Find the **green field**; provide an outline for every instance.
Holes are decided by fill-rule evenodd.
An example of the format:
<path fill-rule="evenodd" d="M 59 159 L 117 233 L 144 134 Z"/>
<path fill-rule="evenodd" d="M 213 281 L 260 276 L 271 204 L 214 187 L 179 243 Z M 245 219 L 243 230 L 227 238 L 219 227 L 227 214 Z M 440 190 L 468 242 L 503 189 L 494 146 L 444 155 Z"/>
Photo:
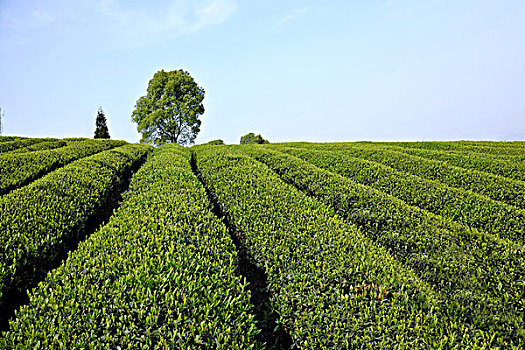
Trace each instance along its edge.
<path fill-rule="evenodd" d="M 255 145 L 150 146 L 111 140 L 70 139 L 34 139 L 0 136 L 0 348 L 70 349 L 74 348 L 129 349 L 173 348 L 270 349 L 469 349 L 524 349 L 525 341 L 525 142 L 490 142 L 486 141 L 422 142 L 286 143 Z"/>

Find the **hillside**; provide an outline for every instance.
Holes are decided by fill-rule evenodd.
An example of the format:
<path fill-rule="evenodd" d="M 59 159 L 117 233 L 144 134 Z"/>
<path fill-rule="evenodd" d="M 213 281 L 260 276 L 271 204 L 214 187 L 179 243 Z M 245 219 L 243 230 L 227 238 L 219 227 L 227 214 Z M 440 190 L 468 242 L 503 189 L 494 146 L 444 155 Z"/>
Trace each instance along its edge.
<path fill-rule="evenodd" d="M 257 145 L 200 145 L 187 148 L 176 145 L 154 147 L 111 140 L 69 139 L 41 139 L 0 137 L 0 320 L 2 328 L 0 348 L 221 348 L 225 349 L 342 348 L 523 348 L 525 344 L 525 142 L 429 142 L 286 143 Z"/>

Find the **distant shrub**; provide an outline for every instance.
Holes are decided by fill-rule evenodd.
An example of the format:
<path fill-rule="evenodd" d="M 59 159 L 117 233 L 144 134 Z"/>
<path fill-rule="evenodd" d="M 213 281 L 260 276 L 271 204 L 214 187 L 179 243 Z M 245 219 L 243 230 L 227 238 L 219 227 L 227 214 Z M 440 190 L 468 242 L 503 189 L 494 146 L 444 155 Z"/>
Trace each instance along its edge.
<path fill-rule="evenodd" d="M 207 144 L 210 145 L 224 145 L 224 141 L 221 139 L 216 139 L 218 140 L 213 140 L 208 142 Z"/>
<path fill-rule="evenodd" d="M 250 133 L 241 137 L 240 142 L 240 144 L 267 144 L 270 142 L 266 140 L 260 135 L 261 134 L 257 135 L 253 134 L 255 133 Z"/>

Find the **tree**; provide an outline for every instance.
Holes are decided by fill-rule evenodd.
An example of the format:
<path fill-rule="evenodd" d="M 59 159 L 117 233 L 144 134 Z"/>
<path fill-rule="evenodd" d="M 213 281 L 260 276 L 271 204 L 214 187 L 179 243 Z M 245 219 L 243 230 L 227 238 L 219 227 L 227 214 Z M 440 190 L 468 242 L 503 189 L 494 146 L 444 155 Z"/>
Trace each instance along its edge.
<path fill-rule="evenodd" d="M 96 128 L 94 136 L 95 139 L 110 139 L 110 137 L 107 125 L 107 121 L 104 113 L 101 106 L 100 108 L 99 106 L 96 121 Z"/>
<path fill-rule="evenodd" d="M 218 140 L 213 140 L 206 143 L 208 145 L 224 145 L 224 141 L 221 139 L 216 139 Z"/>
<path fill-rule="evenodd" d="M 255 133 L 250 133 L 241 137 L 240 142 L 240 144 L 266 144 L 270 142 L 266 140 L 260 135 L 261 134 L 257 135 L 253 134 Z"/>
<path fill-rule="evenodd" d="M 141 142 L 159 145 L 167 143 L 192 144 L 200 130 L 201 122 L 199 118 L 205 111 L 202 103 L 205 92 L 203 88 L 199 87 L 188 72 L 181 69 L 167 72 L 163 70 L 157 72 L 149 82 L 146 95 L 139 98 L 131 117 L 132 121 L 137 123 L 137 129 L 142 135 Z"/>

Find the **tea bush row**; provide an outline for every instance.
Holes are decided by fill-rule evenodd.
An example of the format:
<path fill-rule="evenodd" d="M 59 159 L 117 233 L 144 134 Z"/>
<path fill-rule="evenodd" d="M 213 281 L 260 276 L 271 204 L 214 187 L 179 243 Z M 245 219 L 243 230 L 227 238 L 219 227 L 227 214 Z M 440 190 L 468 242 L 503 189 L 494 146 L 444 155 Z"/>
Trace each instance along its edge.
<path fill-rule="evenodd" d="M 244 146 L 243 152 L 264 163 L 280 175 L 282 179 L 333 208 L 337 214 L 345 218 L 348 222 L 357 224 L 367 236 L 388 249 L 398 260 L 415 271 L 419 277 L 430 284 L 448 299 L 459 304 L 478 325 L 499 327 L 499 331 L 510 335 L 521 329 L 522 336 L 525 341 L 523 313 L 525 306 L 525 266 L 521 266 L 525 260 L 525 248 L 511 241 L 502 240 L 490 234 L 477 231 L 409 205 L 396 198 L 323 169 L 318 168 L 294 156 L 266 148 Z"/>
<path fill-rule="evenodd" d="M 448 151 L 432 150 L 399 147 L 386 145 L 388 148 L 405 153 L 429 159 L 439 160 L 455 166 L 492 173 L 512 179 L 516 180 L 525 181 L 525 163 L 521 161 L 518 162 L 511 159 L 496 159 L 479 154 L 474 153 L 466 154 L 461 154 Z"/>
<path fill-rule="evenodd" d="M 42 275 L 51 263 L 67 249 L 68 245 L 76 240 L 78 235 L 82 234 L 89 217 L 104 205 L 111 193 L 129 174 L 132 169 L 150 150 L 152 146 L 140 145 L 126 145 L 119 148 L 103 152 L 93 156 L 76 161 L 34 182 L 28 186 L 14 191 L 0 198 L 0 272 L 0 306 L 4 306 L 5 297 L 9 294 L 23 291 L 34 282 L 35 277 Z"/>
<path fill-rule="evenodd" d="M 56 141 L 42 142 L 25 147 L 14 150 L 9 152 L 9 154 L 21 153 L 32 152 L 41 151 L 45 150 L 61 148 L 62 147 L 67 146 L 67 142 L 62 140 L 60 140 Z"/>
<path fill-rule="evenodd" d="M 306 349 L 345 348 L 452 348 L 489 347 L 493 345 L 511 346 L 496 333 L 473 328 L 458 317 L 455 309 L 448 309 L 440 297 L 410 270 L 403 267 L 383 247 L 379 247 L 355 227 L 338 218 L 333 211 L 315 199 L 307 196 L 283 181 L 269 168 L 244 154 L 230 150 L 226 147 L 199 146 L 195 148 L 197 167 L 206 186 L 256 263 L 263 267 L 267 274 L 272 306 L 280 316 L 279 325 L 289 332 L 295 347 Z"/>
<path fill-rule="evenodd" d="M 500 237 L 514 240 L 521 243 L 525 242 L 525 211 L 478 194 L 474 192 L 447 186 L 439 182 L 430 180 L 395 170 L 388 166 L 351 156 L 344 151 L 324 151 L 300 148 L 279 147 L 281 150 L 301 158 L 317 166 L 342 175 L 355 181 L 372 187 L 396 197 L 410 204 L 472 227 L 479 228 Z"/>
<path fill-rule="evenodd" d="M 16 139 L 11 141 L 1 142 L 0 143 L 0 154 L 4 153 L 21 148 L 25 147 L 45 141 L 43 139 L 31 138 L 25 138 L 23 139 Z"/>
<path fill-rule="evenodd" d="M 448 186 L 470 190 L 496 200 L 524 209 L 525 205 L 525 182 L 512 180 L 504 177 L 476 170 L 470 170 L 455 166 L 439 161 L 399 152 L 382 146 L 375 146 L 371 144 L 343 143 L 334 143 L 330 144 L 311 144 L 306 147 L 312 149 L 344 151 L 347 155 L 368 160 L 386 165 L 394 169 L 427 179 L 437 181 Z"/>
<path fill-rule="evenodd" d="M 457 142 L 443 142 L 423 141 L 421 142 L 386 142 L 382 144 L 388 145 L 386 144 L 410 148 L 436 150 L 446 150 L 464 154 L 472 154 L 470 153 L 481 154 L 490 157 L 496 158 L 503 157 L 525 157 L 525 147 L 521 147 L 521 144 L 506 146 L 498 146 L 497 142 L 486 144 L 477 144 L 479 145 Z"/>
<path fill-rule="evenodd" d="M 21 139 L 23 139 L 23 137 L 13 136 L 0 136 L 0 143 L 6 142 L 13 141 Z"/>
<path fill-rule="evenodd" d="M 124 145 L 125 141 L 105 140 L 91 140 L 85 141 L 71 142 L 68 146 L 56 149 L 51 149 L 25 153 L 15 153 L 11 152 L 0 155 L 0 195 L 17 188 L 25 185 L 37 178 L 55 169 L 63 166 L 75 160 L 101 152 L 112 148 Z M 47 144 L 46 142 L 42 142 L 33 146 Z"/>
<path fill-rule="evenodd" d="M 246 290 L 246 283 L 236 276 L 237 258 L 235 248 L 225 226 L 212 213 L 210 203 L 201 184 L 190 169 L 189 151 L 180 146 L 170 145 L 155 150 L 138 172 L 133 176 L 129 191 L 125 193 L 123 203 L 107 224 L 81 244 L 58 269 L 52 271 L 48 276 L 31 294 L 31 303 L 21 309 L 0 342 L 0 347 L 90 349 L 190 349 L 254 349 L 263 347 L 255 339 L 258 332 L 251 312 L 250 297 Z"/>

